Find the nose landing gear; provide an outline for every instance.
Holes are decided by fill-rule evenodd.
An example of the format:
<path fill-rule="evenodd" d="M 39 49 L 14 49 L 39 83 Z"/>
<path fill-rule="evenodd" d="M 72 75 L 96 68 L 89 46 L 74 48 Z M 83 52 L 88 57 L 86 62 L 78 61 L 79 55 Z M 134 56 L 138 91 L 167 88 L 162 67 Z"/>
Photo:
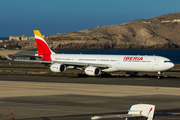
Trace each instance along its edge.
<path fill-rule="evenodd" d="M 163 73 L 159 71 L 158 74 L 158 79 L 162 79 L 162 75 Z"/>

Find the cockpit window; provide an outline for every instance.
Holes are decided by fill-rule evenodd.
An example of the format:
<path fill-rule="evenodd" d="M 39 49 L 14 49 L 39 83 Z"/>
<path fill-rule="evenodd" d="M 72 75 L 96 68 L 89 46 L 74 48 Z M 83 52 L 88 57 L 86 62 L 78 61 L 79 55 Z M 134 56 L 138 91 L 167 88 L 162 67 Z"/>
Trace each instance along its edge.
<path fill-rule="evenodd" d="M 165 60 L 164 63 L 171 63 L 171 61 L 169 60 Z"/>

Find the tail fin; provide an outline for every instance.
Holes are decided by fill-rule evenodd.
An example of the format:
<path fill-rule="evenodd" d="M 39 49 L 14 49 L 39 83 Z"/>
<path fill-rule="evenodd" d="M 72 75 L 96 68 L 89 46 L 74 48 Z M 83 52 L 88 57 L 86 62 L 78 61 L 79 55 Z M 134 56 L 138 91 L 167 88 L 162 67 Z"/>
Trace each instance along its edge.
<path fill-rule="evenodd" d="M 38 52 L 40 54 L 54 54 L 54 52 L 50 49 L 48 45 L 41 34 L 39 30 L 34 30 L 34 34 L 37 46 Z"/>
<path fill-rule="evenodd" d="M 155 108 L 155 105 L 145 104 L 135 104 L 137 105 L 133 105 L 127 109 L 129 109 L 128 115 L 129 114 L 136 114 L 143 115 L 143 116 L 147 117 L 147 120 L 153 120 Z"/>

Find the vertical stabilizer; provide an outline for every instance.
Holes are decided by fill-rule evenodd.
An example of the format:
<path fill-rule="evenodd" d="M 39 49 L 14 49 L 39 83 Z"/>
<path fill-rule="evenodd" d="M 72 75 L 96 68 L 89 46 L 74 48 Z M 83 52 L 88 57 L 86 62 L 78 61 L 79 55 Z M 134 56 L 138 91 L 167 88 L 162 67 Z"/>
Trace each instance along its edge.
<path fill-rule="evenodd" d="M 37 55 L 42 57 L 41 58 L 41 59 L 47 61 L 52 61 L 51 56 L 51 54 L 55 54 L 49 47 L 48 45 L 41 34 L 39 30 L 34 30 L 34 34 L 35 38 L 38 51 L 39 54 Z"/>
<path fill-rule="evenodd" d="M 39 30 L 34 30 L 34 34 L 37 46 L 38 52 L 40 54 L 54 54 L 54 52 L 50 49 L 48 45 L 41 34 Z"/>
<path fill-rule="evenodd" d="M 135 114 L 142 115 L 148 118 L 146 119 L 149 120 L 153 120 L 155 108 L 155 105 L 145 104 L 135 104 L 137 105 L 133 105 L 131 106 L 129 111 L 128 114 Z"/>

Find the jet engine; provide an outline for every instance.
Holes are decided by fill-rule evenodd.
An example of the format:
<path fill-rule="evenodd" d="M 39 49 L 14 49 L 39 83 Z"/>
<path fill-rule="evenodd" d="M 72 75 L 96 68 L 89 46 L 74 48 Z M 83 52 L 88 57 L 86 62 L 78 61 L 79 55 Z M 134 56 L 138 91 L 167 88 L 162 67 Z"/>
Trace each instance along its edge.
<path fill-rule="evenodd" d="M 66 70 L 66 66 L 64 64 L 60 64 L 57 63 L 53 64 L 50 66 L 50 70 L 53 72 L 64 72 Z"/>
<path fill-rule="evenodd" d="M 101 72 L 100 68 L 91 66 L 90 66 L 86 68 L 84 72 L 86 72 L 84 73 L 90 76 L 97 76 L 101 74 Z"/>
<path fill-rule="evenodd" d="M 139 72 L 135 72 L 127 71 L 124 73 L 131 75 L 129 76 L 134 76 L 139 74 Z"/>

